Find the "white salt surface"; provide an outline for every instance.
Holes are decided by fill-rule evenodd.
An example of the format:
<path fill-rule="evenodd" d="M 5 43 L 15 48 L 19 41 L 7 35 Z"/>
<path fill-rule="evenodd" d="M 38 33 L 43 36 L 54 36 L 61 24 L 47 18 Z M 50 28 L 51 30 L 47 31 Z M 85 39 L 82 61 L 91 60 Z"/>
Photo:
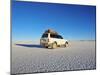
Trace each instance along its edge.
<path fill-rule="evenodd" d="M 46 72 L 61 71 L 78 70 L 82 70 L 95 69 L 96 67 L 96 58 L 95 51 L 96 53 L 95 46 L 95 41 L 70 41 L 69 44 L 69 46 L 65 48 L 61 48 L 53 49 L 42 48 L 39 44 L 40 43 L 28 42 L 19 42 L 21 43 L 17 42 L 16 45 L 14 42 L 12 45 L 12 58 L 11 62 L 12 66 L 11 65 L 12 71 L 11 69 L 12 73 L 12 74 L 27 73 L 31 73 Z"/>

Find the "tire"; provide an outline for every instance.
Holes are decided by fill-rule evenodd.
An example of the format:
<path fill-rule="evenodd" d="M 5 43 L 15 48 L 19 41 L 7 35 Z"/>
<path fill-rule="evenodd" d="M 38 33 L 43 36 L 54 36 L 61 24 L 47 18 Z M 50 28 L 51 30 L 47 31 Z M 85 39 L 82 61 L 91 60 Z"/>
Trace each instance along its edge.
<path fill-rule="evenodd" d="M 67 47 L 68 46 L 68 42 L 65 42 L 64 47 Z"/>
<path fill-rule="evenodd" d="M 45 48 L 48 48 L 48 46 L 45 46 Z"/>
<path fill-rule="evenodd" d="M 58 48 L 57 47 L 57 43 L 55 41 L 52 45 L 52 49 Z"/>

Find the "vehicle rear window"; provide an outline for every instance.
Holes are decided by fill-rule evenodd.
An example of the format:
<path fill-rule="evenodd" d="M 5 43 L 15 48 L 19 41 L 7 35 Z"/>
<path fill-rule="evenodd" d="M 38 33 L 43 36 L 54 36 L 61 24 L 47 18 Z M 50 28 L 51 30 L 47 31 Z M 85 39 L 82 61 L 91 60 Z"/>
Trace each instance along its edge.
<path fill-rule="evenodd" d="M 44 34 L 43 33 L 42 38 L 47 38 L 48 36 L 48 34 Z"/>

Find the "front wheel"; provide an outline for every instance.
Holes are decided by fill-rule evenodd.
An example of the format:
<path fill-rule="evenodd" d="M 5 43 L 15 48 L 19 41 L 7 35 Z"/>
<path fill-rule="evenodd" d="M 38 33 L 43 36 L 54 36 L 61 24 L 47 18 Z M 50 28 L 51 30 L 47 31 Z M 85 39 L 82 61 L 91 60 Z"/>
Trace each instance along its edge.
<path fill-rule="evenodd" d="M 68 42 L 65 42 L 64 46 L 67 47 L 68 46 Z"/>

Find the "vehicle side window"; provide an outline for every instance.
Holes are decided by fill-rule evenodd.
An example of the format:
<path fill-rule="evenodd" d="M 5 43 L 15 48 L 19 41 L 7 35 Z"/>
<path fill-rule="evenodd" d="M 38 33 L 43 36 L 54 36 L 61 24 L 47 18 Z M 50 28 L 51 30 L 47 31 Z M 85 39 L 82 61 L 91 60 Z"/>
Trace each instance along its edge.
<path fill-rule="evenodd" d="M 49 36 L 52 38 L 57 38 L 57 36 L 52 34 Z"/>
<path fill-rule="evenodd" d="M 58 36 L 59 39 L 63 39 L 63 37 L 59 35 Z"/>
<path fill-rule="evenodd" d="M 57 38 L 57 35 L 55 35 L 55 38 Z"/>
<path fill-rule="evenodd" d="M 62 36 L 58 35 L 51 34 L 50 37 L 53 38 L 63 39 Z"/>

